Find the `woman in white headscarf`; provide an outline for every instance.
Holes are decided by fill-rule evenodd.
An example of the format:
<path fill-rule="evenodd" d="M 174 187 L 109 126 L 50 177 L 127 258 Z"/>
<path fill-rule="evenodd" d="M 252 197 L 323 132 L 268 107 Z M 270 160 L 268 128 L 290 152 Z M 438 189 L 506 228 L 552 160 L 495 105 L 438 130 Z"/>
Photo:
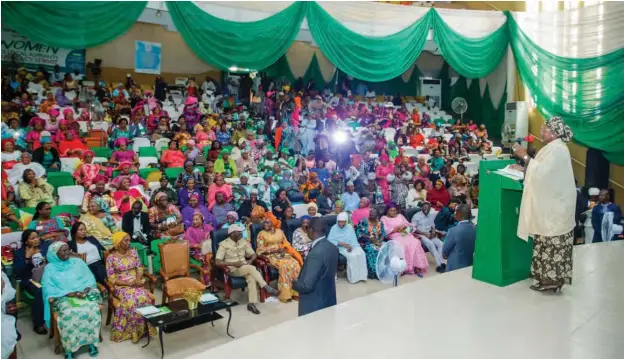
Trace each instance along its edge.
<path fill-rule="evenodd" d="M 533 237 L 533 256 L 531 266 L 531 274 L 536 282 L 530 288 L 537 291 L 559 291 L 565 283 L 570 284 L 572 279 L 572 264 L 573 230 L 575 226 L 576 190 L 570 154 L 566 143 L 572 139 L 573 133 L 560 117 L 553 117 L 541 127 L 541 139 L 545 145 L 532 160 L 528 155 L 526 149 L 519 146 L 514 146 L 514 154 L 525 162 L 525 173 L 524 186 L 517 235 L 527 241 L 529 236 Z"/>
<path fill-rule="evenodd" d="M 355 231 L 352 226 L 348 224 L 348 216 L 346 212 L 341 212 L 337 217 L 337 223 L 331 229 L 327 238 L 332 243 L 338 247 L 339 253 L 347 258 L 347 278 L 350 283 L 356 283 L 360 281 L 366 281 L 368 277 L 368 272 L 365 252 L 358 243 Z"/>

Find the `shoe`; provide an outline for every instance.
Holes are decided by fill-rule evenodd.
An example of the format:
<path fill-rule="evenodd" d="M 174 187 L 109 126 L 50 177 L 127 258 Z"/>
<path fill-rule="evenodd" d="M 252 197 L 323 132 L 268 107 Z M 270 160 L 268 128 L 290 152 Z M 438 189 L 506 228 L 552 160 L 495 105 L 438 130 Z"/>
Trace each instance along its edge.
<path fill-rule="evenodd" d="M 268 285 L 263 288 L 267 294 L 268 294 L 272 296 L 278 296 L 279 294 L 279 292 L 275 289 Z"/>
<path fill-rule="evenodd" d="M 441 266 L 444 272 L 445 270 L 446 272 L 447 264 L 446 263 L 442 263 Z"/>
<path fill-rule="evenodd" d="M 40 335 L 44 335 L 48 334 L 48 332 L 44 325 L 36 327 L 33 328 L 33 329 L 36 333 Z"/>
<path fill-rule="evenodd" d="M 93 357 L 97 357 L 99 353 L 98 348 L 93 345 L 89 345 L 88 349 L 89 355 L 89 356 Z"/>
<path fill-rule="evenodd" d="M 420 272 L 416 272 L 416 274 L 419 278 L 423 278 L 424 277 L 422 273 Z"/>
<path fill-rule="evenodd" d="M 440 273 L 444 273 L 445 271 L 445 267 L 444 269 L 443 265 L 441 265 L 436 268 L 436 272 Z"/>
<path fill-rule="evenodd" d="M 248 304 L 246 309 L 254 314 L 259 315 L 260 313 L 260 312 L 255 305 L 256 304 Z"/>
<path fill-rule="evenodd" d="M 74 353 L 68 352 L 65 355 L 65 359 L 74 359 L 73 354 Z"/>

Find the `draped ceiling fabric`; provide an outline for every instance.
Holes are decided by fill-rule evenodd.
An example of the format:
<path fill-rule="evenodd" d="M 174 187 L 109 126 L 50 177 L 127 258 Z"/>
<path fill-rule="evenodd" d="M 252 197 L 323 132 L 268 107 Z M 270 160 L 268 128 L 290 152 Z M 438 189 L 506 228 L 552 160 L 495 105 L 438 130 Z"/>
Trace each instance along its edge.
<path fill-rule="evenodd" d="M 202 60 L 223 70 L 233 67 L 247 69 L 254 71 L 268 67 L 284 55 L 295 39 L 307 10 L 308 5 L 303 2 L 296 2 L 279 12 L 269 17 L 259 20 L 247 22 L 236 22 L 220 18 L 203 11 L 192 2 L 174 2 L 170 1 L 166 3 L 174 24 L 188 45 Z"/>
<path fill-rule="evenodd" d="M 624 78 L 624 11 L 624 2 L 605 2 L 593 6 L 568 11 L 533 14 L 515 14 L 507 13 L 510 42 L 521 78 L 528 88 L 539 110 L 545 117 L 560 116 L 573 129 L 576 141 L 586 146 L 603 150 L 608 160 L 619 165 L 624 164 L 624 93 L 621 89 Z"/>
<path fill-rule="evenodd" d="M 99 45 L 109 42 L 128 31 L 135 23 L 147 5 L 147 1 L 131 1 L 127 2 L 109 1 L 96 1 L 92 2 L 78 1 L 26 1 L 10 2 L 4 1 L 1 5 L 1 15 L 2 25 L 18 32 L 31 40 L 53 46 L 71 49 L 82 49 Z"/>
<path fill-rule="evenodd" d="M 429 31 L 431 19 L 430 12 L 426 12 L 409 26 L 402 30 L 393 34 L 380 37 L 374 37 L 360 34 L 351 30 L 334 18 L 318 4 L 311 2 L 307 18 L 309 27 L 315 42 L 329 60 L 337 66 L 340 70 L 357 79 L 373 82 L 382 82 L 399 76 L 409 68 L 416 60 L 424 47 Z"/>

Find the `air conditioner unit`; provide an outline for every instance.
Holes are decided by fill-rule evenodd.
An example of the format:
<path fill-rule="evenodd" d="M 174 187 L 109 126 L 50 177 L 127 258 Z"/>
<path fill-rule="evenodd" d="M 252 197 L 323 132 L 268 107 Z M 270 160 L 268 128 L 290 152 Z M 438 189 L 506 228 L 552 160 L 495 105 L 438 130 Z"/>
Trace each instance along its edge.
<path fill-rule="evenodd" d="M 505 118 L 502 130 L 502 140 L 503 146 L 508 147 L 513 146 L 514 140 L 517 138 L 523 138 L 528 135 L 529 122 L 528 119 L 528 106 L 527 102 L 522 101 L 520 102 L 510 102 L 505 104 Z M 522 144 L 526 146 L 526 143 Z"/>
<path fill-rule="evenodd" d="M 441 103 L 441 95 L 442 91 L 441 84 L 441 79 L 431 79 L 421 78 L 420 81 L 420 96 L 429 96 L 433 98 L 439 107 Z"/>

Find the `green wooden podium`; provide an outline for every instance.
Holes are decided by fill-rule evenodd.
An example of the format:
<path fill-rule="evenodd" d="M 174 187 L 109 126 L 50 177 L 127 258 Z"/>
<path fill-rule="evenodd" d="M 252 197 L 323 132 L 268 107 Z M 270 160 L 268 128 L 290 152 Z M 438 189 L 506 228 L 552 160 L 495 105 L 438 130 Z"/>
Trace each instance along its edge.
<path fill-rule="evenodd" d="M 477 228 L 477 235 L 472 276 L 475 279 L 499 286 L 506 286 L 529 277 L 532 252 L 532 242 L 525 242 L 516 235 L 523 187 L 521 182 L 499 174 L 495 171 L 515 162 L 511 160 L 495 160 L 493 161 L 481 161 L 479 172 L 479 210 Z"/>

